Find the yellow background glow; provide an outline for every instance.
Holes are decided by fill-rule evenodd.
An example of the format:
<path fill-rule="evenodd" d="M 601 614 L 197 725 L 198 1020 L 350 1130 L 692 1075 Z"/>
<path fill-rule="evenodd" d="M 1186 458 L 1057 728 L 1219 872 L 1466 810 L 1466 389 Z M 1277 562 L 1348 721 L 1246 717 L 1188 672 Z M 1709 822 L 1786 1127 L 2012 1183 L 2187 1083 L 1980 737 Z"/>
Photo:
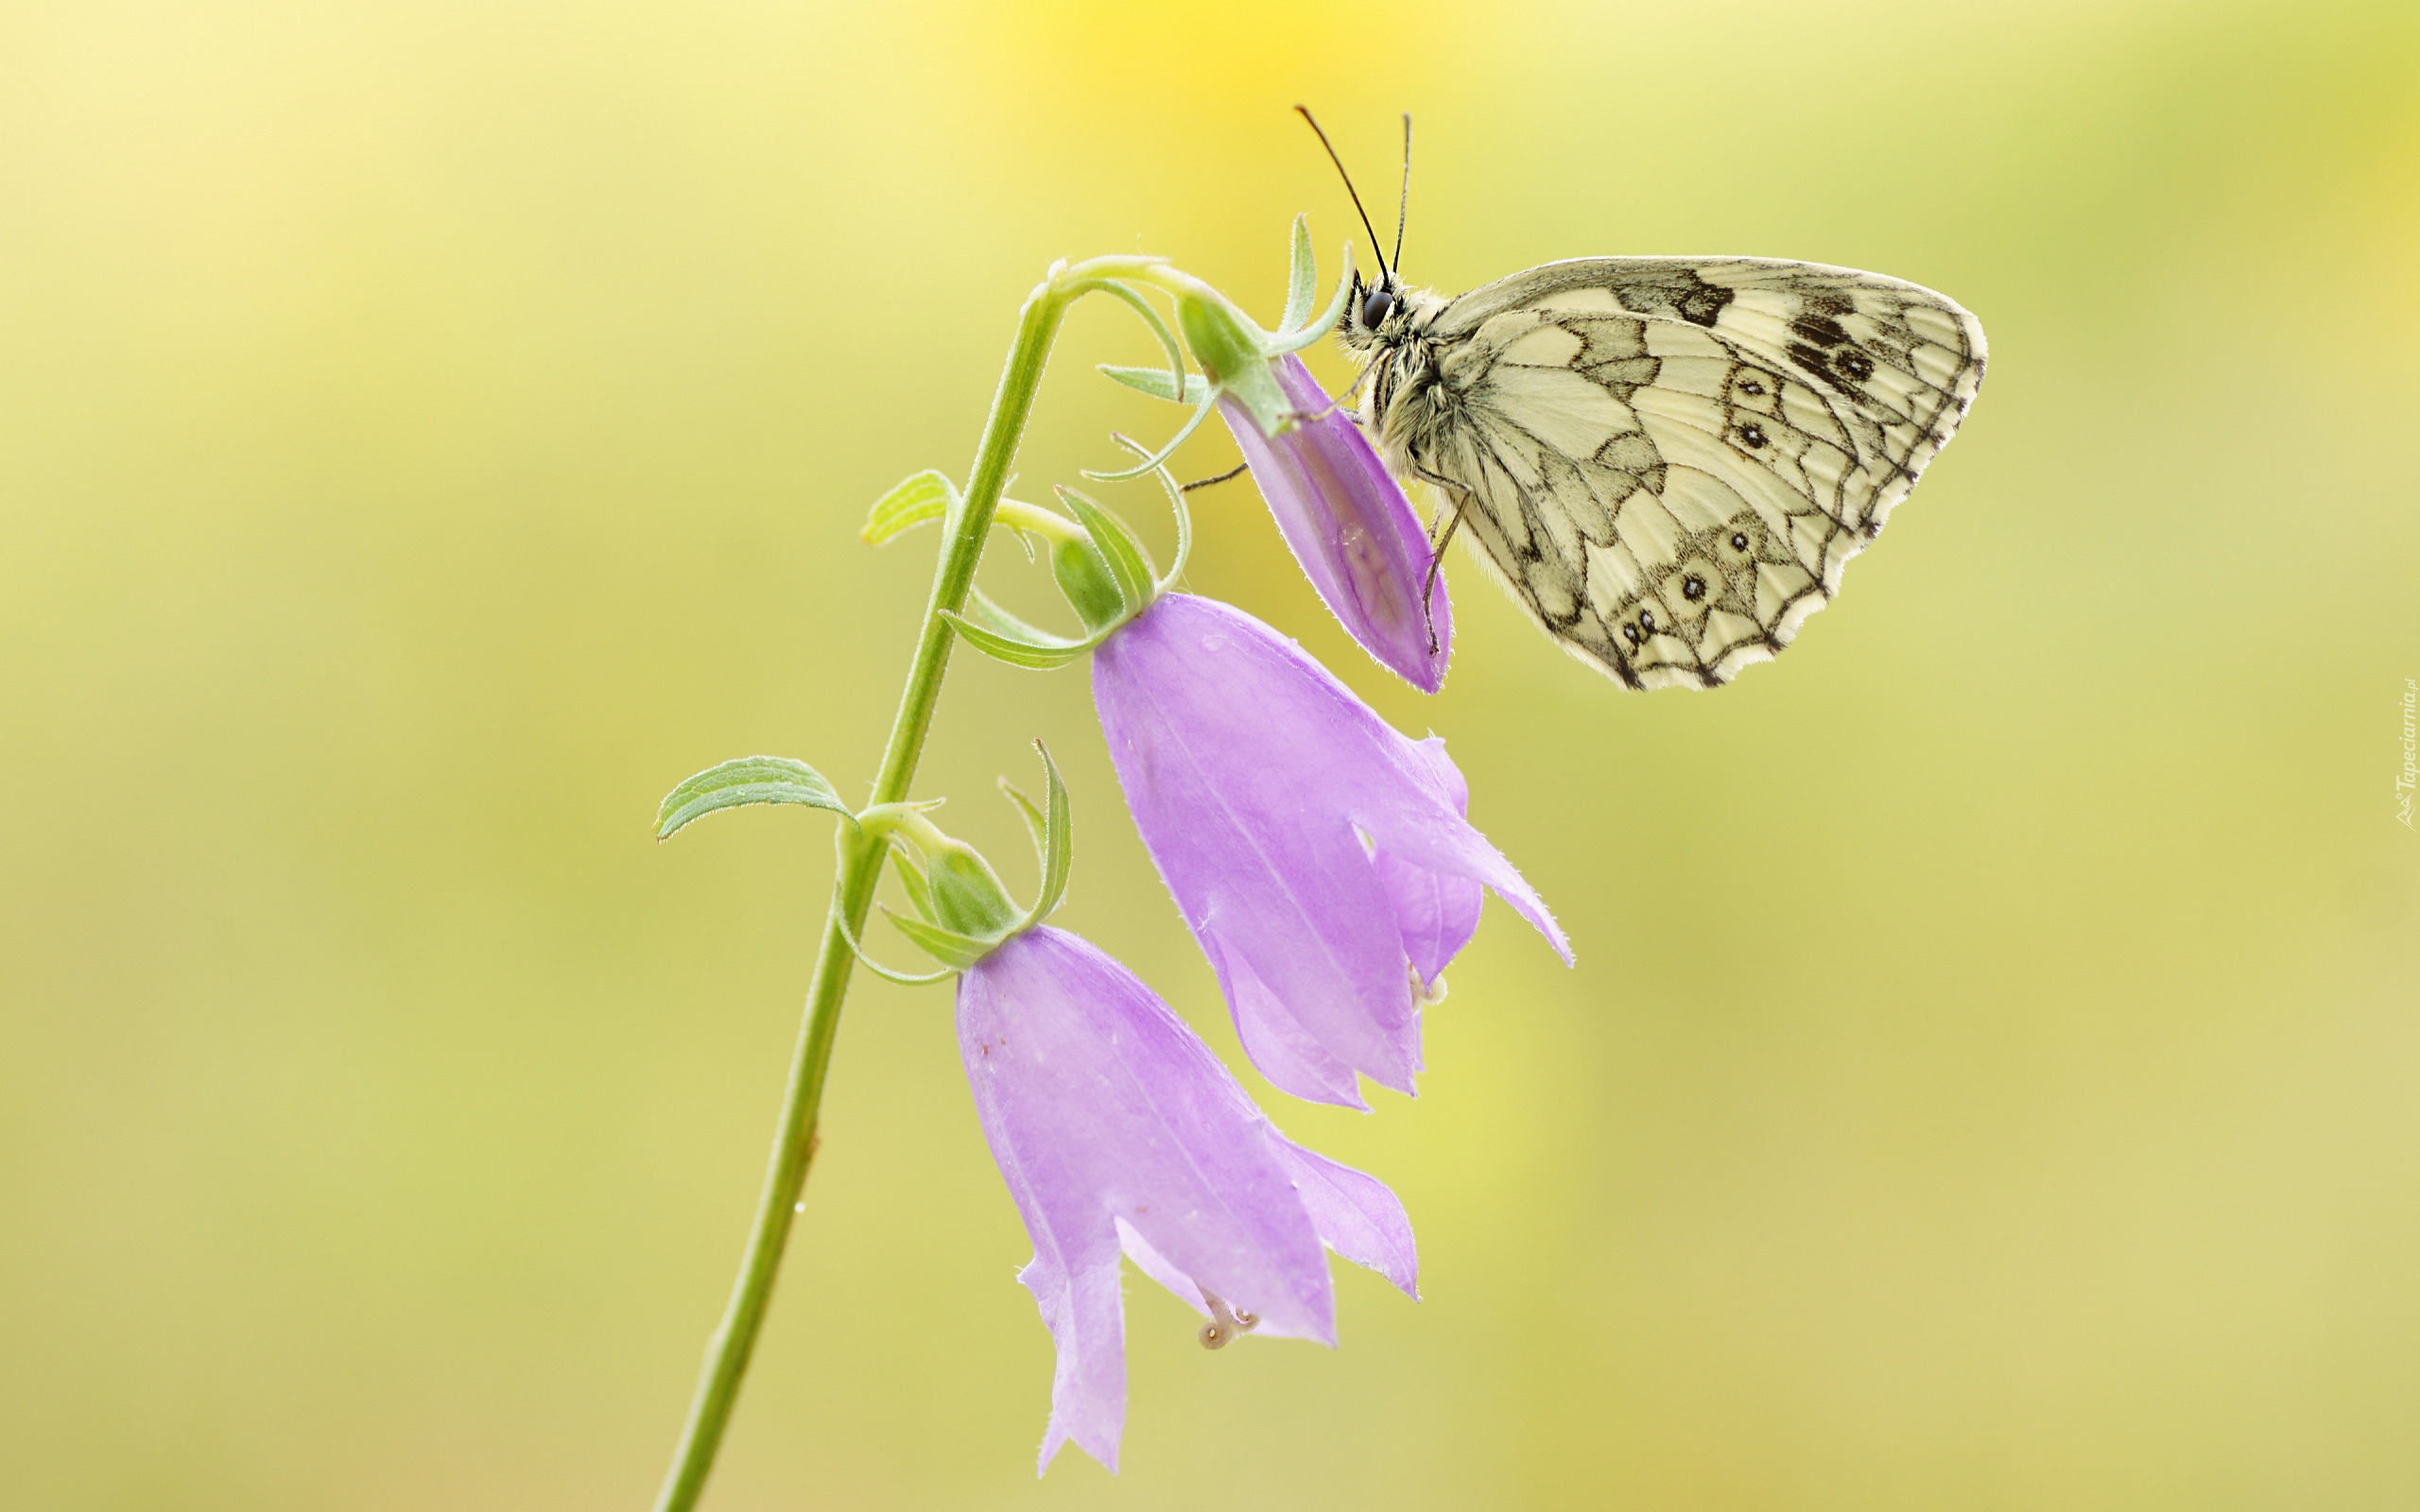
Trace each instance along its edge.
<path fill-rule="evenodd" d="M 1389 680 L 1325 619 L 1246 484 L 1200 494 L 1193 583 L 1295 633 L 1405 729 L 1443 732 L 1476 790 L 1472 815 L 1559 910 L 1577 971 L 1495 906 L 1430 1023 L 1423 1093 L 1363 1116 L 1288 1101 L 1248 1074 L 1214 987 L 1123 816 L 1079 670 L 1038 676 L 959 656 L 919 788 L 1028 887 L 1022 832 L 991 785 L 1048 738 L 1073 784 L 1080 852 L 1063 917 L 1157 985 L 1299 1139 L 1391 1181 L 1419 1229 L 1425 1302 L 1340 1264 L 1341 1349 L 1267 1340 L 1209 1355 L 1176 1301 L 1130 1277 L 1131 1415 L 1118 1480 L 1072 1451 L 1037 1484 L 1051 1346 L 1013 1272 L 1028 1249 L 973 1120 L 942 990 L 854 989 L 805 1212 L 708 1508 L 2294 1509 L 2411 1505 L 2420 1475 L 2420 838 L 2394 821 L 2404 679 L 2420 677 L 2420 524 L 2411 463 L 2420 357 L 2420 11 L 2406 4 L 1616 3 L 860 6 L 30 2 L 0 15 L 0 1480 L 26 1509 L 639 1508 L 654 1494 L 753 1203 L 830 870 L 826 816 L 754 810 L 653 845 L 654 800 L 697 768 L 758 750 L 810 760 L 854 798 L 871 777 L 929 573 L 930 533 L 871 551 L 853 531 L 882 489 L 925 466 L 962 476 L 1024 294 L 1054 257 L 1161 251 L 1274 319 L 1289 217 L 1308 210 L 1325 273 L 1356 222 L 1292 103 L 1314 104 L 1384 217 L 1402 109 L 1419 122 L 1406 272 L 1451 292 L 1554 258 L 1618 252 L 1749 252 L 1872 267 L 1951 292 L 1985 322 L 1993 368 L 1964 432 L 1787 657 L 1716 695 L 1628 696 L 1559 654 L 1463 562 L 1452 680 L 1430 701 Z M 1070 323 L 1019 465 L 1029 498 L 1175 416 L 1089 371 L 1151 356 L 1133 322 L 1097 301 Z M 994 550 L 986 583 L 1037 617 L 1054 607 L 1017 552 Z M 1165 551 L 1156 494 L 1106 492 Z M 1188 476 L 1233 459 L 1218 435 L 1187 452 Z"/>

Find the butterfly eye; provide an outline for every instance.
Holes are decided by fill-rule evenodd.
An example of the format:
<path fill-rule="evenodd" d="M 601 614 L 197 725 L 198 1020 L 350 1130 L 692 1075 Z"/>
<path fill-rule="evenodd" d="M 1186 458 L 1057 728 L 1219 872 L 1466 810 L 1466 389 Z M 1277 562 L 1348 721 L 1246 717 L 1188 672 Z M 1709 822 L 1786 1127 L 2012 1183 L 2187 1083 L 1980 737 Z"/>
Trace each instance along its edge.
<path fill-rule="evenodd" d="M 1363 302 L 1360 313 L 1361 323 L 1366 327 L 1374 330 L 1393 312 L 1394 302 L 1392 296 L 1384 289 L 1374 289 Z"/>

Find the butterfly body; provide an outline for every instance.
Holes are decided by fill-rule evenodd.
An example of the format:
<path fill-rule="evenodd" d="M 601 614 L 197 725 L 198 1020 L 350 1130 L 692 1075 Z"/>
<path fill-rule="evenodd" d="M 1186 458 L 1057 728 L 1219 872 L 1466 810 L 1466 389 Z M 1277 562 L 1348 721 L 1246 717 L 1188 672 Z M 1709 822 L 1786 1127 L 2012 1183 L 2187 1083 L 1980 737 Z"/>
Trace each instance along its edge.
<path fill-rule="evenodd" d="M 1339 339 L 1369 369 L 1360 422 L 1391 468 L 1437 487 L 1455 530 L 1468 530 L 1484 562 L 1559 644 L 1630 688 L 1713 687 L 1787 646 L 1804 619 L 1836 594 L 1846 560 L 1868 542 L 1954 432 L 1979 386 L 1987 352 L 1979 323 L 1954 301 L 1882 275 L 1806 264 L 1746 258 L 1598 258 L 1545 265 L 1452 299 L 1405 285 L 1392 270 L 1351 301 Z"/>

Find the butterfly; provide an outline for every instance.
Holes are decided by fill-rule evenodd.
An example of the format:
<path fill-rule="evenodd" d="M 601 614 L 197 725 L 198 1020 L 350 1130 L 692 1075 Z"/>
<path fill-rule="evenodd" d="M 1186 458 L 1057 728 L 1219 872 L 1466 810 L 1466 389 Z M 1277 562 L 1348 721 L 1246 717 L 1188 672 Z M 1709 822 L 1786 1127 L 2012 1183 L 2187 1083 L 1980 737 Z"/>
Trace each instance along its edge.
<path fill-rule="evenodd" d="M 1987 347 L 1979 320 L 1947 296 L 1883 275 L 1806 263 L 1742 257 L 1601 257 L 1544 264 L 1452 299 L 1409 285 L 1382 260 L 1375 283 L 1355 282 L 1338 340 L 1364 369 L 1360 425 L 1392 470 L 1435 487 L 1453 514 L 1435 548 L 1468 528 L 1491 572 L 1565 650 L 1632 689 L 1717 686 L 1787 647 L 1806 617 L 1837 594 L 1845 562 L 1871 541 L 1960 425 L 1982 381 Z"/>

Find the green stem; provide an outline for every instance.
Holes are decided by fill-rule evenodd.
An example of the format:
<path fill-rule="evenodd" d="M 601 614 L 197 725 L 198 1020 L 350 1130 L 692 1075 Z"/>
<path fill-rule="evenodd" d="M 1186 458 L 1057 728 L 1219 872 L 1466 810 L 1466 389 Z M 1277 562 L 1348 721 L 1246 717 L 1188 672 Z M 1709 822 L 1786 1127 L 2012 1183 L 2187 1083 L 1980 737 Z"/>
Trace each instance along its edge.
<path fill-rule="evenodd" d="M 657 1512 L 684 1512 L 696 1504 L 711 1469 L 765 1314 L 815 1149 L 817 1118 L 841 1007 L 855 962 L 849 936 L 861 936 L 888 850 L 884 840 L 843 828 L 838 838 L 839 863 L 766 1179 L 738 1278 L 721 1322 L 714 1334 L 683 1436 L 657 1502 Z M 947 529 L 914 658 L 870 802 L 896 803 L 907 797 L 929 730 L 955 635 L 942 613 L 962 611 L 1056 333 L 1069 305 L 1099 279 L 1151 265 L 1150 259 L 1106 258 L 1070 267 L 1063 263 L 1028 297 L 959 508 Z"/>

